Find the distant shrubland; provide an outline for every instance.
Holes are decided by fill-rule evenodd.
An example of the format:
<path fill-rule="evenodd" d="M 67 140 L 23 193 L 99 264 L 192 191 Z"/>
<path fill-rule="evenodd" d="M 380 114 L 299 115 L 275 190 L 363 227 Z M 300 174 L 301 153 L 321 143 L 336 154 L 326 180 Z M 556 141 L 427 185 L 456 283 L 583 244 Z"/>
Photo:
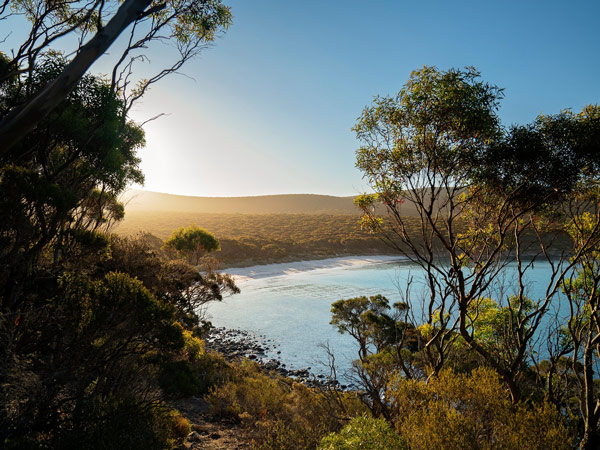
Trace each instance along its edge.
<path fill-rule="evenodd" d="M 397 254 L 397 250 L 393 249 L 377 234 L 364 229 L 361 225 L 359 216 L 346 214 L 227 214 L 180 212 L 135 211 L 126 211 L 125 219 L 113 229 L 117 234 L 129 236 L 142 232 L 151 234 L 157 248 L 172 234 L 173 230 L 182 226 L 198 225 L 214 234 L 220 240 L 221 250 L 212 254 L 224 267 L 228 267 L 353 255 Z M 421 220 L 417 217 L 406 216 L 404 220 L 409 234 L 415 241 L 422 233 Z M 570 243 L 566 235 L 554 242 L 554 247 L 569 248 Z"/>
<path fill-rule="evenodd" d="M 390 248 L 375 235 L 361 229 L 357 215 L 306 214 L 208 214 L 149 212 L 126 212 L 125 220 L 115 228 L 116 233 L 124 235 L 132 235 L 141 231 L 152 234 L 161 240 L 167 239 L 175 228 L 192 224 L 196 224 L 216 235 L 220 239 L 221 251 L 212 253 L 224 266 L 228 266 L 308 259 L 317 259 L 332 256 L 380 254 L 391 253 Z M 414 224 L 414 234 L 419 232 L 419 221 L 415 218 L 409 218 Z"/>

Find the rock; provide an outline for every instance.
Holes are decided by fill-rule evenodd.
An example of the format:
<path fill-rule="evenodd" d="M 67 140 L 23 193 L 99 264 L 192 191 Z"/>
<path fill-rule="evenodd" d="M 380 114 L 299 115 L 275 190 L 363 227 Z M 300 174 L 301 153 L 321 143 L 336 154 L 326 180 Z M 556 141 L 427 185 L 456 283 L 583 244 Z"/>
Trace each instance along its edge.
<path fill-rule="evenodd" d="M 311 387 L 326 387 L 330 389 L 357 390 L 354 385 L 341 385 L 335 380 L 322 374 L 315 375 L 310 372 L 311 367 L 298 369 L 286 368 L 286 364 L 281 362 L 281 350 L 276 350 L 280 345 L 265 337 L 267 335 L 260 335 L 237 329 L 227 329 L 223 327 L 218 327 L 210 330 L 205 340 L 207 349 L 219 352 L 229 361 L 235 361 L 242 357 L 245 357 L 256 362 L 266 371 L 273 371 L 284 377 L 293 377 L 299 382 Z M 269 352 L 275 353 L 273 358 L 269 357 Z M 272 343 L 267 346 L 267 342 Z"/>
<path fill-rule="evenodd" d="M 201 438 L 201 436 L 195 431 L 193 431 L 188 435 L 187 440 L 191 442 L 200 442 Z"/>

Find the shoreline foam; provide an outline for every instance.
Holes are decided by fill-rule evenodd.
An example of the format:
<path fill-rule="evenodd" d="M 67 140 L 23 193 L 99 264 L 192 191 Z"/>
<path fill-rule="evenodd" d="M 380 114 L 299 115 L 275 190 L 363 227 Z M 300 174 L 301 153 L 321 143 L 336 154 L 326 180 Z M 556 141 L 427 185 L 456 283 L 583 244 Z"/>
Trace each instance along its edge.
<path fill-rule="evenodd" d="M 316 271 L 344 268 L 358 267 L 360 266 L 406 261 L 407 257 L 384 255 L 374 255 L 372 256 L 348 256 L 314 260 L 297 261 L 293 262 L 258 265 L 248 267 L 223 269 L 223 272 L 232 275 L 236 282 L 241 283 L 253 280 L 283 276 Z"/>

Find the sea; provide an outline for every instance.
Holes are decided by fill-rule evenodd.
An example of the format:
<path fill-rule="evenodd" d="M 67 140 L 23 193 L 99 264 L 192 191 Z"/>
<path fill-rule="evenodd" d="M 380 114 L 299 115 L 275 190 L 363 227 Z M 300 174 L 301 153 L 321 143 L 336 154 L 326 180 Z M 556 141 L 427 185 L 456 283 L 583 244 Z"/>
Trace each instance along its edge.
<path fill-rule="evenodd" d="M 225 297 L 223 301 L 210 303 L 205 313 L 214 326 L 249 331 L 270 348 L 267 353 L 268 357 L 277 359 L 289 369 L 309 369 L 315 374 L 329 375 L 332 353 L 338 376 L 344 376 L 357 356 L 357 346 L 350 336 L 340 334 L 331 323 L 331 304 L 338 300 L 361 296 L 384 295 L 391 303 L 407 300 L 407 292 L 413 312 L 418 320 L 422 315 L 422 302 L 424 287 L 424 274 L 420 267 L 400 257 L 374 256 L 370 257 L 349 257 L 284 264 L 276 264 L 224 270 L 235 276 L 242 293 Z M 527 295 L 533 299 L 544 298 L 552 270 L 549 263 L 540 261 L 533 264 L 527 272 Z M 516 264 L 509 264 L 496 284 L 490 288 L 490 296 L 505 296 L 515 293 L 516 275 Z M 553 301 L 551 313 L 565 309 L 559 294 Z"/>

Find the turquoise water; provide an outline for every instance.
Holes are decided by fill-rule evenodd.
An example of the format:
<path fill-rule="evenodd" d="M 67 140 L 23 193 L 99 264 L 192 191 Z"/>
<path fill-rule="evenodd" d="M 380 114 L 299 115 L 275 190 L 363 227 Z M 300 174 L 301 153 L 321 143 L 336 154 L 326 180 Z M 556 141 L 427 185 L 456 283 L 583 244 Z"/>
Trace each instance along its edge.
<path fill-rule="evenodd" d="M 248 280 L 240 282 L 241 294 L 228 297 L 221 302 L 211 304 L 208 309 L 209 318 L 215 326 L 251 331 L 264 340 L 272 341 L 279 346 L 268 356 L 277 357 L 290 368 L 296 369 L 310 367 L 314 373 L 329 373 L 322 362 L 326 360 L 326 353 L 320 346 L 327 343 L 334 350 L 336 361 L 342 371 L 349 368 L 356 354 L 356 347 L 350 337 L 339 334 L 333 326 L 329 324 L 331 303 L 340 299 L 381 294 L 387 297 L 391 303 L 402 300 L 400 292 L 405 292 L 408 278 L 414 279 L 411 291 L 415 299 L 423 286 L 422 272 L 415 264 L 399 261 L 393 261 L 360 266 L 330 268 Z M 544 296 L 550 272 L 548 263 L 536 263 L 528 273 L 529 297 L 536 299 Z M 504 286 L 510 286 L 514 281 L 514 267 L 509 267 L 504 273 Z M 412 306 L 417 315 L 421 309 L 418 302 Z M 511 289 L 505 289 L 504 293 L 510 295 Z"/>

